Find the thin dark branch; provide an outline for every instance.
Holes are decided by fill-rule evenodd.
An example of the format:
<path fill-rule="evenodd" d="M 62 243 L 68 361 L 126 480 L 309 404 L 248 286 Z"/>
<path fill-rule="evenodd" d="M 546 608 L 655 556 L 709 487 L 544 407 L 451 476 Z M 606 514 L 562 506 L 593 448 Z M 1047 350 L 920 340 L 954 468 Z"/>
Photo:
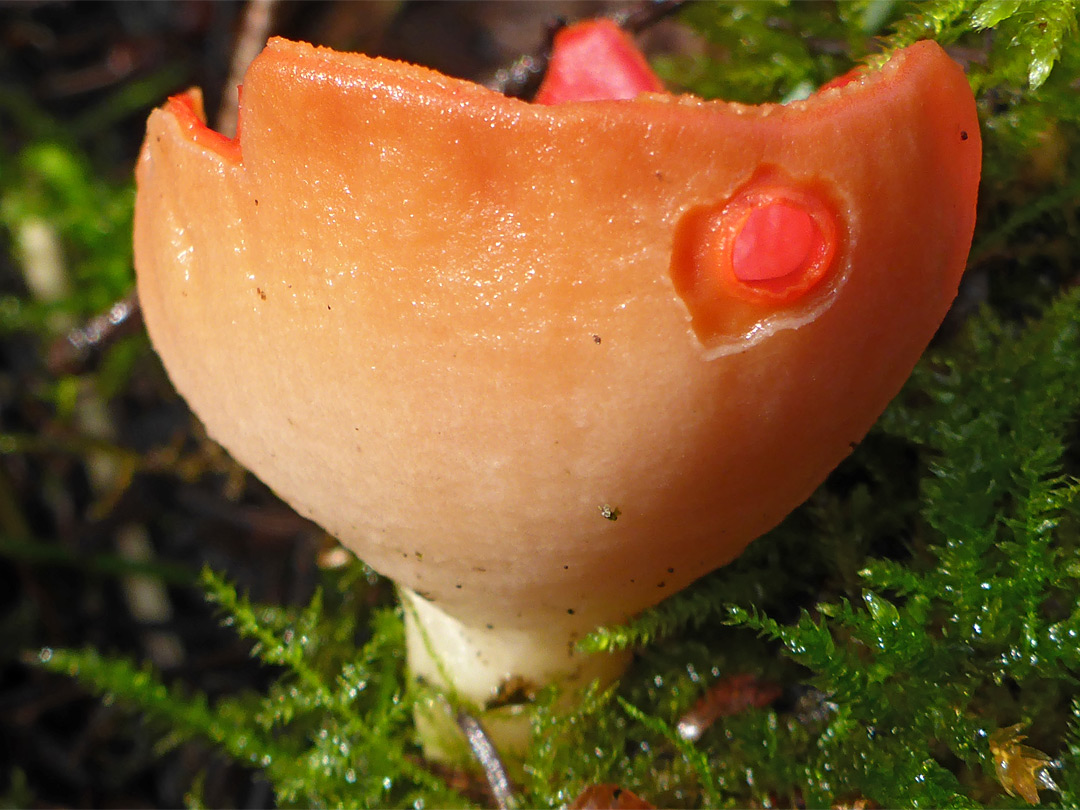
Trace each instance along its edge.
<path fill-rule="evenodd" d="M 527 99 L 534 95 L 546 69 L 555 34 L 567 24 L 564 18 L 556 18 L 547 26 L 543 44 L 537 53 L 521 55 L 507 67 L 499 69 L 485 85 L 490 89 L 511 97 Z"/>
<path fill-rule="evenodd" d="M 234 47 L 230 67 L 230 72 L 223 89 L 221 102 L 216 120 L 216 127 L 218 131 L 230 137 L 235 135 L 237 126 L 239 107 L 238 87 L 242 82 L 248 67 L 265 45 L 271 29 L 277 0 L 249 0 L 242 16 L 241 28 Z"/>
<path fill-rule="evenodd" d="M 617 13 L 613 18 L 621 27 L 634 34 L 639 34 L 666 18 L 674 14 L 695 0 L 649 0 L 633 11 Z"/>
<path fill-rule="evenodd" d="M 478 720 L 462 710 L 457 716 L 456 720 L 463 732 L 473 753 L 484 773 L 497 806 L 498 810 L 513 810 L 516 806 L 511 784 L 505 768 L 495 748 Z"/>
<path fill-rule="evenodd" d="M 73 374 L 85 371 L 103 349 L 119 338 L 137 332 L 142 324 L 141 313 L 136 292 L 132 291 L 129 295 L 114 302 L 107 311 L 92 318 L 83 325 L 72 329 L 62 338 L 57 339 L 49 348 L 47 356 L 47 366 L 53 374 Z"/>

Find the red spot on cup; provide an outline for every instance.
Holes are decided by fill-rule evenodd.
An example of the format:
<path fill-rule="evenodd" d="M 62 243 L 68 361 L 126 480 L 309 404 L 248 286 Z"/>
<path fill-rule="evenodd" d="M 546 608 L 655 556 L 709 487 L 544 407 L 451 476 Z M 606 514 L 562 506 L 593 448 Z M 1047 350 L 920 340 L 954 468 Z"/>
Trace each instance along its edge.
<path fill-rule="evenodd" d="M 732 249 L 732 269 L 737 280 L 748 283 L 779 279 L 800 271 L 813 260 L 822 239 L 820 231 L 809 213 L 796 205 L 787 201 L 768 204 L 751 211 L 738 231 Z"/>
<path fill-rule="evenodd" d="M 835 206 L 828 198 L 827 190 L 815 183 L 798 183 L 770 170 L 764 171 L 730 197 L 690 209 L 681 218 L 675 230 L 670 272 L 674 287 L 689 309 L 695 331 L 705 344 L 713 345 L 723 338 L 748 334 L 761 326 L 762 320 L 811 298 L 834 274 L 837 254 L 843 237 Z"/>

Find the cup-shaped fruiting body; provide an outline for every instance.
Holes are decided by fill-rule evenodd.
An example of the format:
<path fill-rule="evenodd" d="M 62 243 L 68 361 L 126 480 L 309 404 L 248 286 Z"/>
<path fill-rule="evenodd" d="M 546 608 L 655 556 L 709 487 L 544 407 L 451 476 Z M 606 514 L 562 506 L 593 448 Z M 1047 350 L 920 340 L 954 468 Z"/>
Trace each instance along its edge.
<path fill-rule="evenodd" d="M 796 103 L 755 107 L 650 93 L 625 101 L 531 105 L 419 67 L 274 39 L 252 66 L 243 85 L 242 138 L 230 142 L 204 128 L 197 94 L 182 96 L 152 114 L 139 166 L 135 240 L 139 293 L 151 337 L 172 380 L 212 435 L 302 514 L 315 520 L 376 569 L 414 593 L 426 638 L 412 637 L 414 667 L 434 677 L 433 648 L 464 695 L 483 702 L 512 675 L 532 681 L 580 669 L 571 641 L 600 623 L 621 621 L 727 562 L 804 500 L 865 433 L 905 380 L 953 300 L 971 242 L 980 164 L 980 139 L 974 101 L 961 69 L 929 41 L 899 52 L 882 68 Z"/>

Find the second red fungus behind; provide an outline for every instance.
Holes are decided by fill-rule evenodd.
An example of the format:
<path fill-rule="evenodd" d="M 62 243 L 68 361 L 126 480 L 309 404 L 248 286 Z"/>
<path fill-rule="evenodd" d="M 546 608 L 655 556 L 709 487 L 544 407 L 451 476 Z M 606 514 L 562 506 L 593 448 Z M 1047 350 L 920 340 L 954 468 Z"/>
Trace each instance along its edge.
<path fill-rule="evenodd" d="M 665 92 L 664 87 L 630 37 L 610 20 L 601 18 L 576 24 L 563 29 L 556 34 L 546 75 L 534 99 L 535 104 L 551 105 L 568 102 L 631 99 L 644 92 Z"/>

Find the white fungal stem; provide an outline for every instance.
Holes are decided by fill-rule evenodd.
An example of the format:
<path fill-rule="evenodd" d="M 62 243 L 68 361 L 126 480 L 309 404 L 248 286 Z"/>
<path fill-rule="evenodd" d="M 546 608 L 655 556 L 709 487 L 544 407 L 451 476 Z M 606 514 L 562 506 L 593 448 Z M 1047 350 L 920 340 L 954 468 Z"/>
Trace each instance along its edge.
<path fill-rule="evenodd" d="M 621 676 L 630 659 L 630 653 L 608 654 L 585 654 L 575 648 L 576 635 L 555 623 L 548 627 L 529 629 L 467 626 L 410 590 L 401 587 L 401 596 L 405 606 L 407 655 L 411 675 L 446 691 L 486 712 L 481 715 L 489 735 L 502 754 L 512 760 L 522 755 L 527 741 L 527 722 L 519 705 L 492 708 L 507 691 L 534 691 L 550 684 L 557 684 L 568 699 L 596 679 L 606 685 Z M 419 730 L 429 757 L 440 759 L 455 758 L 440 739 L 446 729 L 428 730 L 429 723 L 444 725 L 438 718 L 418 718 Z"/>

